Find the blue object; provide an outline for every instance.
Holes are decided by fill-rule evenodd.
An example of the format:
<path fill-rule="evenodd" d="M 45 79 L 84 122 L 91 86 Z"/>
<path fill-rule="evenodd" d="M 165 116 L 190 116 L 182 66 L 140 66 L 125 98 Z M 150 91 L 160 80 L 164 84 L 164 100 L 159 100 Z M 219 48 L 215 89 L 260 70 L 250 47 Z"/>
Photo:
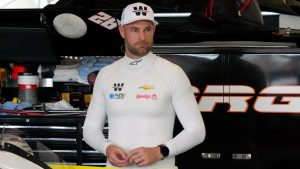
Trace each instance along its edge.
<path fill-rule="evenodd" d="M 20 104 L 10 101 L 5 102 L 2 106 L 1 104 L 0 109 L 7 110 L 23 110 L 23 109 L 32 107 L 32 104 L 27 102 L 23 102 L 19 103 Z"/>
<path fill-rule="evenodd" d="M 26 102 L 22 102 L 18 104 L 16 108 L 17 110 L 21 110 L 32 107 L 32 103 Z"/>
<path fill-rule="evenodd" d="M 0 109 L 9 110 L 15 110 L 18 105 L 18 104 L 11 101 L 9 101 L 5 102 L 2 106 L 1 104 Z"/>

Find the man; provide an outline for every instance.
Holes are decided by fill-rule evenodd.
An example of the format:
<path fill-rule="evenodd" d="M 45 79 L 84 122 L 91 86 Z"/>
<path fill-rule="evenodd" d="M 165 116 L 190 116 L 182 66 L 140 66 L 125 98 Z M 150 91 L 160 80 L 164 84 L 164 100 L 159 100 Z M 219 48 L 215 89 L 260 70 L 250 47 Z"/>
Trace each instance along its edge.
<path fill-rule="evenodd" d="M 152 169 L 176 169 L 175 162 L 175 155 L 179 154 L 188 150 L 202 142 L 205 137 L 205 129 L 202 117 L 193 94 L 191 85 L 186 75 L 180 67 L 152 53 L 151 51 L 155 29 L 158 23 L 154 19 L 153 10 L 148 5 L 141 3 L 134 3 L 127 6 L 123 11 L 119 28 L 119 32 L 125 42 L 125 56 L 112 64 L 101 69 L 96 79 L 94 86 L 92 99 L 88 109 L 83 131 L 85 141 L 93 148 L 107 156 L 107 166 L 127 169 L 131 168 Z M 173 138 L 173 132 L 175 117 L 177 115 L 184 129 L 178 135 Z M 108 120 L 109 132 L 107 141 L 102 132 L 106 117 Z"/>

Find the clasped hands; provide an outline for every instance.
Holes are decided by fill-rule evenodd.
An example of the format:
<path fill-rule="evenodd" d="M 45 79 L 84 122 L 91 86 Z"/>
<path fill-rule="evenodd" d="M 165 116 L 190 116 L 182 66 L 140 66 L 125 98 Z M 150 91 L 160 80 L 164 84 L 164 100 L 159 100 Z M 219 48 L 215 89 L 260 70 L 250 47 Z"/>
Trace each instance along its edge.
<path fill-rule="evenodd" d="M 156 147 L 140 147 L 135 149 L 131 151 L 127 154 L 124 149 L 115 145 L 109 145 L 106 150 L 107 157 L 109 162 L 113 165 L 118 167 L 122 167 L 131 165 L 135 165 L 140 167 L 152 164 L 159 160 L 163 159 L 163 157 L 160 152 L 160 148 L 158 146 Z"/>

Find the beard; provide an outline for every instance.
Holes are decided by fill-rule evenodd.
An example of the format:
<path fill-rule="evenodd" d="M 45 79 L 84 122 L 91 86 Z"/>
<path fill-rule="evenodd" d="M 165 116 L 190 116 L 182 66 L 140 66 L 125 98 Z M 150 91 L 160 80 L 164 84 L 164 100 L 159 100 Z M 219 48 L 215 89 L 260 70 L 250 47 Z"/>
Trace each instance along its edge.
<path fill-rule="evenodd" d="M 138 57 L 140 57 L 144 56 L 149 53 L 152 47 L 152 43 L 142 42 L 141 42 L 134 44 L 126 43 L 126 47 L 129 52 L 134 55 Z"/>

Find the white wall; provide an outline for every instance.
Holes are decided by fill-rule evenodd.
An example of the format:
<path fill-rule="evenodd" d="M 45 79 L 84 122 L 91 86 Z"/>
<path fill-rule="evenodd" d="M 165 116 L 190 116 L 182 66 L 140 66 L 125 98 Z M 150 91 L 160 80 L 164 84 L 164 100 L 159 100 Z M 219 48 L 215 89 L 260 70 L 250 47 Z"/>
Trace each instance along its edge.
<path fill-rule="evenodd" d="M 0 0 L 0 9 L 20 9 L 37 8 L 42 8 L 47 5 L 49 4 L 53 4 L 57 2 L 59 0 Z"/>

